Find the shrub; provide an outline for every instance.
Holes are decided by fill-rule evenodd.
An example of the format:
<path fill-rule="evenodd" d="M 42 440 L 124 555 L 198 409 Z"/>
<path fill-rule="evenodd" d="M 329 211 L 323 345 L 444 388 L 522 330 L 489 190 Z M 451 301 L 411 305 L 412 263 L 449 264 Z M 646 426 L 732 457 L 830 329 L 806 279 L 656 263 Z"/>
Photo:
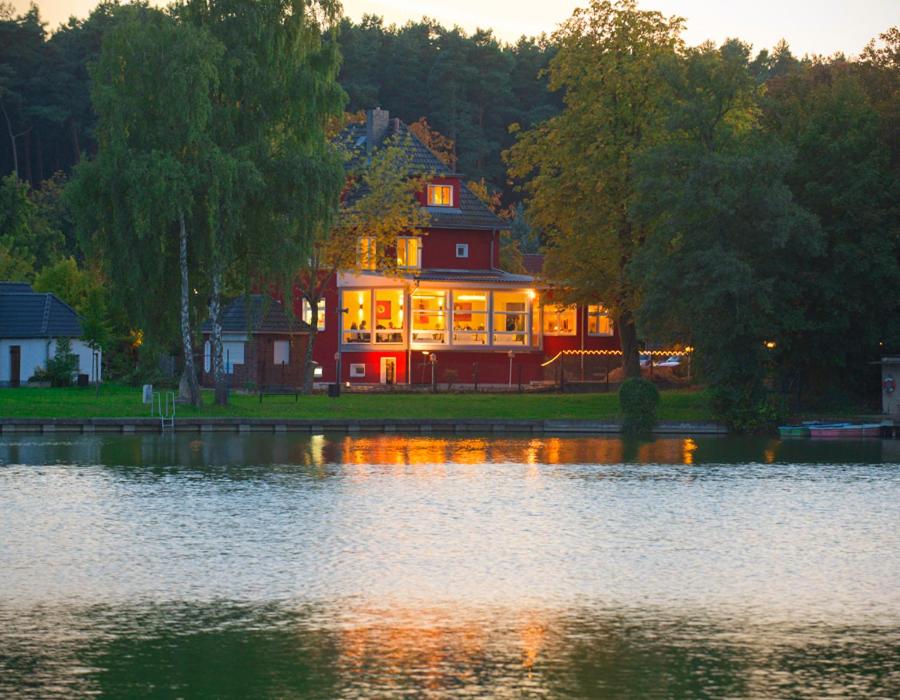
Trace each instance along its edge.
<path fill-rule="evenodd" d="M 732 432 L 743 433 L 756 433 L 770 431 L 783 419 L 786 413 L 783 399 L 775 395 L 768 395 L 763 387 L 751 384 L 746 384 L 740 387 L 726 386 L 717 386 L 712 389 L 712 407 L 717 419 L 726 425 Z"/>
<path fill-rule="evenodd" d="M 658 390 L 652 382 L 638 378 L 628 378 L 622 384 L 619 391 L 619 402 L 623 417 L 623 430 L 628 433 L 643 433 L 650 432 L 656 423 L 657 409 L 660 398 Z"/>
<path fill-rule="evenodd" d="M 52 387 L 71 386 L 74 375 L 78 368 L 78 357 L 71 350 L 71 341 L 67 338 L 61 338 L 57 340 L 56 349 L 54 357 L 48 360 L 46 368 L 43 372 L 43 379 L 50 381 Z"/>

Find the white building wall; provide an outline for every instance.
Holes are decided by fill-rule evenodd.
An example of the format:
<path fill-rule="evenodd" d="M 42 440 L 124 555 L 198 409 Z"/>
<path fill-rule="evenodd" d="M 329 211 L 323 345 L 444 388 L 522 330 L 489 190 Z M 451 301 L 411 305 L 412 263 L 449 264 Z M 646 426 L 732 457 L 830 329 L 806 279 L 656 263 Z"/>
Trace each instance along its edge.
<path fill-rule="evenodd" d="M 45 339 L 0 339 L 0 384 L 8 384 L 11 378 L 11 366 L 10 347 L 15 346 L 20 346 L 20 379 L 22 384 L 26 383 L 33 375 L 37 368 L 46 366 L 47 359 L 54 356 L 56 351 L 56 341 Z M 78 364 L 77 373 L 81 373 L 91 375 L 93 351 L 83 341 L 74 339 L 70 342 L 72 351 L 78 358 Z"/>

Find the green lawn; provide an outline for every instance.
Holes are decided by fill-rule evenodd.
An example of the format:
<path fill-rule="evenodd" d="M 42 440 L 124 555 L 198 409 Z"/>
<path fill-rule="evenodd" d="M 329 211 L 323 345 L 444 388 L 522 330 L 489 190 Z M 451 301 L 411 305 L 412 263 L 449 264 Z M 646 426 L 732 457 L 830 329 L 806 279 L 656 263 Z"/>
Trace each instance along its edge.
<path fill-rule="evenodd" d="M 336 418 L 474 418 L 614 420 L 619 418 L 617 394 L 344 394 L 336 400 L 323 395 L 302 396 L 295 402 L 294 396 L 265 396 L 261 404 L 256 395 L 231 394 L 231 404 L 226 407 L 213 406 L 210 392 L 204 392 L 204 406 L 200 410 L 178 405 L 178 415 L 182 417 L 200 416 L 321 419 Z M 142 404 L 140 388 L 105 385 L 97 398 L 93 389 L 66 389 L 32 388 L 0 389 L 0 417 L 47 417 L 68 418 L 149 416 L 149 407 Z M 703 391 L 663 391 L 658 418 L 663 421 L 712 421 L 707 398 Z"/>

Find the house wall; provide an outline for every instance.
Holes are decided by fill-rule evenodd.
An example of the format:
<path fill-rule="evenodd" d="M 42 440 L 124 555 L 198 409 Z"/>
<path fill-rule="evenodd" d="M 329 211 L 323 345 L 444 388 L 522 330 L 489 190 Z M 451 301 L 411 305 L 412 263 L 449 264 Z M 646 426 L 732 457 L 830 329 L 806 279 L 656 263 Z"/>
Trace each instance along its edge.
<path fill-rule="evenodd" d="M 45 367 L 48 359 L 54 356 L 56 352 L 56 339 L 35 338 L 33 339 L 6 339 L 0 340 L 0 385 L 8 385 L 11 379 L 11 366 L 10 347 L 15 346 L 20 346 L 20 380 L 23 385 L 32 377 L 37 369 Z M 78 366 L 75 374 L 91 374 L 93 351 L 82 340 L 71 339 L 71 350 L 78 357 Z M 102 381 L 102 361 L 100 378 Z"/>
<path fill-rule="evenodd" d="M 428 234 L 423 237 L 422 264 L 423 269 L 472 269 L 485 270 L 491 268 L 491 247 L 492 231 L 470 231 L 447 229 L 429 229 Z M 469 256 L 465 258 L 456 258 L 456 243 L 464 243 L 469 245 Z"/>
<path fill-rule="evenodd" d="M 237 389 L 250 388 L 255 389 L 261 386 L 281 386 L 296 387 L 302 384 L 302 363 L 306 348 L 307 338 L 305 334 L 267 334 L 254 336 L 243 342 L 243 363 L 231 362 L 231 371 L 227 376 L 228 386 Z M 274 364 L 275 341 L 290 341 L 289 362 L 283 366 Z M 213 387 L 215 382 L 211 357 L 208 366 L 205 357 L 201 367 L 201 384 L 206 387 Z M 204 334 L 204 348 L 206 342 L 210 342 L 210 334 Z M 233 345 L 240 342 L 232 338 L 226 344 Z"/>

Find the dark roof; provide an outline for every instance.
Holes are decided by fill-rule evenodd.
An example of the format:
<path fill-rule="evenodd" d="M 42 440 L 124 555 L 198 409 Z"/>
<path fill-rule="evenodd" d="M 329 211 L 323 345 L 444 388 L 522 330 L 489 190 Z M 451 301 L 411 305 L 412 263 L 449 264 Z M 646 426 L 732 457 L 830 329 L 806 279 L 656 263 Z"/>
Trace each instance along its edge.
<path fill-rule="evenodd" d="M 398 119 L 388 120 L 388 128 L 375 148 L 391 137 L 399 137 L 412 164 L 410 175 L 428 173 L 441 177 L 460 178 L 460 201 L 456 207 L 427 207 L 431 220 L 428 228 L 479 230 L 507 229 L 510 225 L 493 213 L 462 181 L 461 176 L 445 164 L 413 134 L 407 125 Z M 365 158 L 368 152 L 369 129 L 366 124 L 349 124 L 338 138 L 347 144 L 354 155 L 347 167 L 358 165 L 361 159 Z M 347 201 L 353 201 L 361 192 L 348 195 Z"/>
<path fill-rule="evenodd" d="M 82 336 L 81 322 L 78 315 L 73 309 L 51 293 L 36 293 L 25 283 L 1 282 L 0 287 L 0 338 L 55 338 L 64 337 L 77 338 Z"/>
<path fill-rule="evenodd" d="M 500 270 L 472 270 L 450 269 L 427 269 L 414 274 L 414 279 L 422 281 L 436 281 L 514 284 L 529 285 L 535 281 L 531 275 L 514 274 Z"/>
<path fill-rule="evenodd" d="M 224 333 L 284 334 L 308 332 L 311 327 L 300 319 L 289 319 L 282 303 L 267 295 L 253 294 L 245 297 L 239 297 L 225 307 L 221 315 L 222 329 Z M 201 326 L 204 332 L 212 332 L 212 322 L 208 320 Z"/>
<path fill-rule="evenodd" d="M 542 254 L 525 253 L 522 256 L 523 265 L 526 271 L 530 274 L 538 275 L 542 273 L 544 262 L 544 255 Z"/>

